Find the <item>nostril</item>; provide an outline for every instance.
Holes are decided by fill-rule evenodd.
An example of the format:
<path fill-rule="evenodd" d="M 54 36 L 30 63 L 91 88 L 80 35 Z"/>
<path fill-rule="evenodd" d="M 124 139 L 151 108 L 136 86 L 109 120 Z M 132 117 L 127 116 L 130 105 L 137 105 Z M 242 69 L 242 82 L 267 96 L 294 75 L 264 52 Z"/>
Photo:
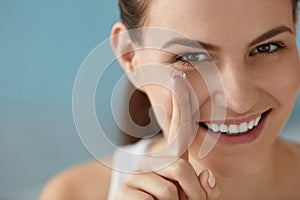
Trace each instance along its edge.
<path fill-rule="evenodd" d="M 229 86 L 224 88 L 224 91 L 219 91 L 221 90 L 216 91 L 210 96 L 213 108 L 214 106 L 219 109 L 224 108 L 222 109 L 230 110 L 236 113 L 240 113 L 241 114 L 246 113 L 254 107 L 261 97 L 261 91 L 257 88 L 256 87 L 244 86 L 245 87 L 235 85 L 231 85 L 231 87 Z"/>
<path fill-rule="evenodd" d="M 243 114 L 241 113 L 246 113 L 252 109 L 255 105 L 259 101 L 260 97 L 259 91 L 250 90 L 246 90 L 242 92 L 231 93 L 227 93 L 226 98 L 226 107 L 235 112 L 238 113 Z"/>

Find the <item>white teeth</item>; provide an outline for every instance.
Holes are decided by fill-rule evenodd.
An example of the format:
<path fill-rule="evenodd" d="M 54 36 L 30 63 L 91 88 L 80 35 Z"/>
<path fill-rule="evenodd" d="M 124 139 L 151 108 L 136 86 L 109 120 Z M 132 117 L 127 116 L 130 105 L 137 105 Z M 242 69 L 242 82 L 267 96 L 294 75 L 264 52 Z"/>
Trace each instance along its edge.
<path fill-rule="evenodd" d="M 248 130 L 248 126 L 247 122 L 245 122 L 239 125 L 239 132 L 246 132 Z"/>
<path fill-rule="evenodd" d="M 251 130 L 254 126 L 254 120 L 251 120 L 248 124 L 248 129 Z"/>
<path fill-rule="evenodd" d="M 216 124 L 211 124 L 211 129 L 215 132 L 219 132 L 220 130 L 218 125 Z"/>
<path fill-rule="evenodd" d="M 229 131 L 227 132 L 234 134 L 239 133 L 239 130 L 238 125 L 229 125 Z"/>
<path fill-rule="evenodd" d="M 205 124 L 211 131 L 216 132 L 220 132 L 225 133 L 231 135 L 235 135 L 241 133 L 247 132 L 247 131 L 252 129 L 259 124 L 261 117 L 261 115 L 254 119 L 248 122 L 244 122 L 240 124 L 223 124 L 217 125 L 219 124 L 213 124 L 205 123 Z"/>
<path fill-rule="evenodd" d="M 228 133 L 228 126 L 224 124 L 223 123 L 220 127 L 220 132 L 226 133 L 227 131 Z"/>
<path fill-rule="evenodd" d="M 254 126 L 257 126 L 261 118 L 261 116 L 259 116 L 259 117 L 255 119 Z"/>

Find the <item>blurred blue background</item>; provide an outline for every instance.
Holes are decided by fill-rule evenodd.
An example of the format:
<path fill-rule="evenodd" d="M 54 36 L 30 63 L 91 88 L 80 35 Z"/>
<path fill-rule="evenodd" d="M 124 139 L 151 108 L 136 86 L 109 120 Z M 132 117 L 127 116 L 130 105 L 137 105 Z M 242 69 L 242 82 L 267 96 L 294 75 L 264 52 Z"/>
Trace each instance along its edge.
<path fill-rule="evenodd" d="M 105 1 L 95 0 L 54 0 L 50 1 L 36 0 L 0 0 L 0 131 L 0 199 L 36 199 L 40 190 L 47 180 L 59 171 L 78 163 L 93 159 L 81 143 L 76 132 L 72 116 L 72 92 L 74 80 L 81 63 L 91 50 L 102 41 L 108 38 L 112 24 L 120 18 L 116 0 Z M 285 137 L 297 138 L 297 132 L 300 116 L 299 110 L 300 104 L 298 100 L 297 105 L 289 122 L 289 134 Z M 121 70 L 115 72 L 121 74 Z"/>
<path fill-rule="evenodd" d="M 63 169 L 92 158 L 81 143 L 76 132 L 72 116 L 72 92 L 74 80 L 81 63 L 91 50 L 102 41 L 109 37 L 112 24 L 120 18 L 116 0 L 105 1 L 95 0 L 53 0 L 49 1 L 33 0 L 0 0 L 0 130 L 0 199 L 36 199 L 41 188 L 50 177 Z"/>

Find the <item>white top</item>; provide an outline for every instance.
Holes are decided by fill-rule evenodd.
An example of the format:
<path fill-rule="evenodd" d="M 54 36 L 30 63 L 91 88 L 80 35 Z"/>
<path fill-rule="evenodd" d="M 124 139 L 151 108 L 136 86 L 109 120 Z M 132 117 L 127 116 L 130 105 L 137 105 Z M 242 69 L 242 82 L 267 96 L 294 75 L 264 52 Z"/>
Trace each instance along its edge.
<path fill-rule="evenodd" d="M 138 169 L 141 157 L 134 157 L 128 156 L 128 152 L 133 152 L 136 154 L 142 154 L 146 153 L 147 148 L 151 140 L 152 139 L 143 139 L 135 143 L 124 146 L 115 150 L 113 156 L 112 171 L 110 187 L 108 195 L 108 200 L 113 200 L 114 198 L 115 193 L 120 185 L 124 183 L 129 173 L 133 171 Z M 123 172 L 123 171 L 127 171 L 128 172 Z M 119 170 L 121 169 L 122 171 Z"/>

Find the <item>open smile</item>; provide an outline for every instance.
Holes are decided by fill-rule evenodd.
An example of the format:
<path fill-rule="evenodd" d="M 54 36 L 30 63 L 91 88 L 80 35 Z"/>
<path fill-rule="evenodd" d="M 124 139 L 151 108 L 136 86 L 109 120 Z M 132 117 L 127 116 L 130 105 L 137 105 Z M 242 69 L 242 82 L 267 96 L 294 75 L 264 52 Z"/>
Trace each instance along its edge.
<path fill-rule="evenodd" d="M 237 120 L 223 120 L 204 122 L 198 122 L 200 128 L 209 134 L 216 137 L 219 133 L 219 141 L 223 143 L 232 144 L 237 144 L 250 142 L 256 139 L 259 135 L 263 127 L 270 110 L 260 114 L 250 116 L 246 118 Z"/>

